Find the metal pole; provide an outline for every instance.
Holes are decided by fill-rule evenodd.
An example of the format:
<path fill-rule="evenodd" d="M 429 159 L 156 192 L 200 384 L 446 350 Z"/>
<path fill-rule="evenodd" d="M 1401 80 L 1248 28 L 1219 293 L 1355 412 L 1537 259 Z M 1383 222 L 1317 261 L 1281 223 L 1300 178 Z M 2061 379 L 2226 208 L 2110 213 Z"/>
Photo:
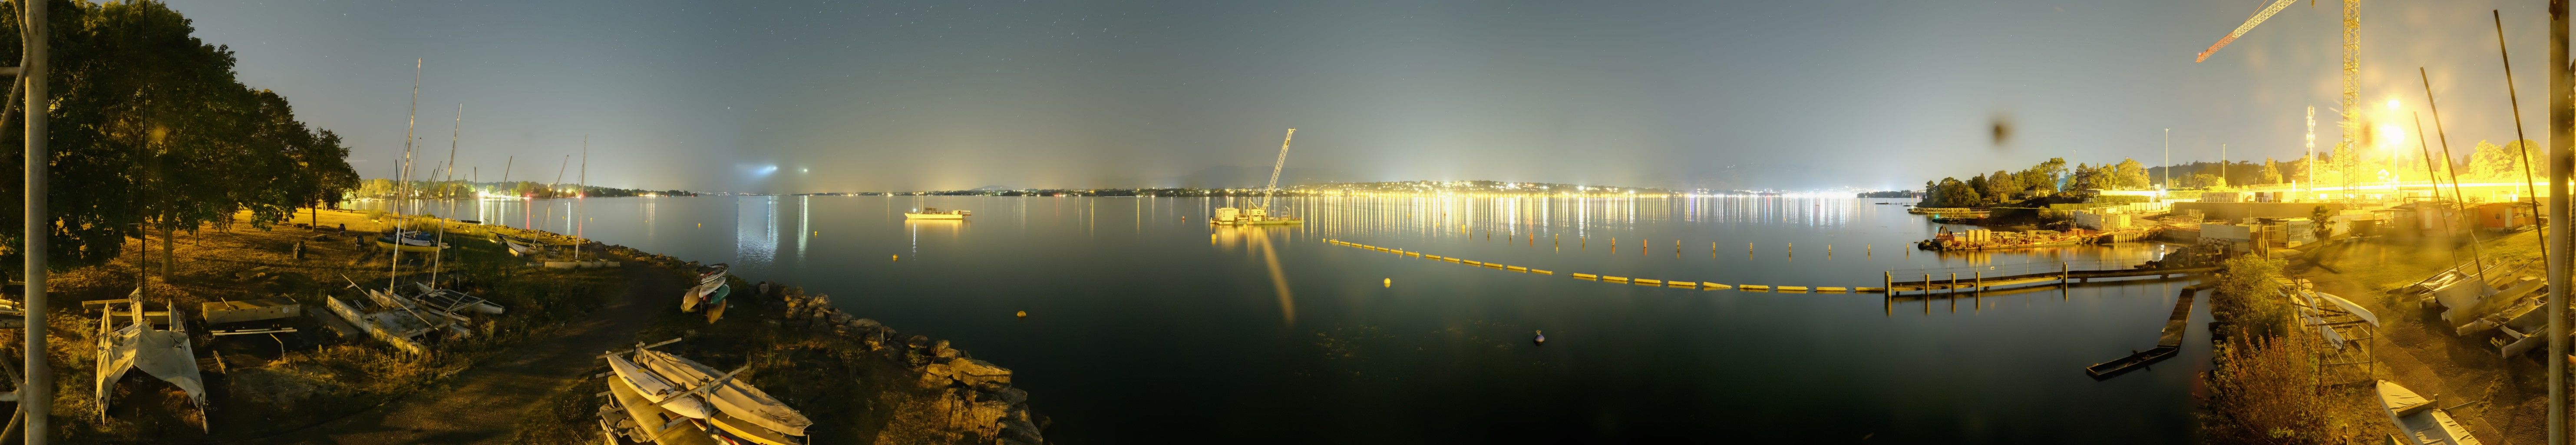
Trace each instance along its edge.
<path fill-rule="evenodd" d="M 2576 85 L 2566 62 L 2568 57 L 2569 20 L 2567 0 L 2552 0 L 2548 3 L 2550 44 L 2547 62 L 2550 70 L 2549 82 L 2550 170 L 2552 190 L 2548 197 L 2550 215 L 2547 242 L 2558 245 L 2547 254 L 2549 291 L 2546 304 L 2548 313 L 2547 398 L 2547 438 L 2550 445 L 2564 445 L 2566 441 L 2565 423 L 2567 404 L 2566 381 L 2566 312 L 2569 258 L 2568 243 L 2570 216 L 2567 193 L 2571 167 L 2576 167 L 2576 138 L 2576 105 L 2568 94 Z"/>
<path fill-rule="evenodd" d="M 26 62 L 20 73 L 25 84 L 25 216 L 24 220 L 25 290 L 24 357 L 25 385 L 19 388 L 20 408 L 26 412 L 26 435 L 23 442 L 28 445 L 43 445 L 47 443 L 54 386 L 53 375 L 46 353 L 48 301 L 46 279 L 50 218 L 48 211 L 48 123 L 50 98 L 47 79 L 49 71 L 49 28 L 46 16 L 47 2 L 21 0 L 18 5 L 25 10 L 21 25 L 25 29 L 23 47 Z"/>
<path fill-rule="evenodd" d="M 2510 60 L 2505 43 L 2499 11 L 2491 10 L 2499 39 L 2499 52 L 2508 91 L 2509 102 L 2515 123 L 2517 135 L 2516 144 L 2519 148 L 2519 159 L 2522 172 L 2526 180 L 2527 193 L 2532 194 L 2531 203 L 2536 218 L 2539 211 L 2538 206 L 2540 199 L 2531 175 L 2532 165 L 2528 154 L 2529 148 L 2520 117 L 2518 103 L 2518 94 L 2515 90 L 2510 72 Z M 2541 250 L 2545 258 L 2548 253 L 2548 239 L 2544 236 L 2541 240 Z"/>
<path fill-rule="evenodd" d="M 2451 163 L 2453 159 L 2447 144 L 2447 133 L 2442 124 L 2437 105 L 2429 85 L 2429 77 L 2423 68 L 2419 66 L 2419 76 L 2426 88 L 2428 109 L 2435 118 L 2434 130 L 2444 146 L 2444 155 L 2441 159 L 2444 172 L 2449 176 L 2453 184 L 2456 215 L 2449 219 L 2448 223 L 2456 225 L 2461 215 L 2465 215 L 2465 196 L 2457 176 L 2456 168 Z M 2474 264 L 2481 280 L 2487 279 L 2483 265 L 2483 256 L 2476 231 L 2473 226 L 2465 231 L 2470 239 Z M 2436 186 L 2434 190 L 2437 199 L 2439 177 L 2430 177 L 2430 168 L 2428 164 L 2428 177 Z M 2421 133 L 2419 117 L 2419 140 Z"/>

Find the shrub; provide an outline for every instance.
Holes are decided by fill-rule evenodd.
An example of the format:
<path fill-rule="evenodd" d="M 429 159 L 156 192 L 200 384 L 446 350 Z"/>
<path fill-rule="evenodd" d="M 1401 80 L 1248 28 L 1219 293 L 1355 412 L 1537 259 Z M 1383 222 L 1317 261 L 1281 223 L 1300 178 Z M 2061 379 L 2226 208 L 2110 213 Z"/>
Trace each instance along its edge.
<path fill-rule="evenodd" d="M 2343 443 L 2340 439 L 2356 432 L 2350 425 L 2339 425 L 2329 419 L 2330 401 L 2317 378 L 2316 363 L 2309 352 L 2308 336 L 2294 335 L 2268 338 L 2254 335 L 2239 335 L 2220 345 L 2208 383 L 2211 396 L 2201 423 L 2209 443 L 2282 444 L 2314 444 Z"/>
<path fill-rule="evenodd" d="M 2282 277 L 2283 261 L 2248 255 L 2227 260 L 2219 277 L 2216 295 L 2211 298 L 2211 314 L 2220 327 L 2211 332 L 2238 332 L 2267 337 L 2280 335 L 2288 326 L 2290 315 L 2290 307 L 2279 294 L 2277 280 Z"/>

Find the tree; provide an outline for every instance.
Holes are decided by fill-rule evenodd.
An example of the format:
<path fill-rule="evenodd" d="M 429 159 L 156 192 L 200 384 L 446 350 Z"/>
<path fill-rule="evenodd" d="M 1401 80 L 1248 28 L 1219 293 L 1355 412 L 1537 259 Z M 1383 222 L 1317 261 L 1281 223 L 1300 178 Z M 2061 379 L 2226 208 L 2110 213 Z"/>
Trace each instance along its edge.
<path fill-rule="evenodd" d="M 1979 190 L 1986 200 L 1992 202 L 2011 202 L 2015 195 L 2025 188 L 2015 176 L 2006 171 L 1999 170 L 1987 175 L 1986 187 Z"/>
<path fill-rule="evenodd" d="M 2113 176 L 2116 178 L 2114 188 L 2137 190 L 2150 188 L 2151 184 L 2145 166 L 2133 159 L 2125 158 L 2113 168 Z"/>
<path fill-rule="evenodd" d="M 2053 195 L 2059 191 L 2060 180 L 2066 172 L 2066 162 L 2061 158 L 2052 158 L 2018 173 L 2020 182 L 2026 187 L 2025 191 L 2037 195 Z"/>
<path fill-rule="evenodd" d="M 2280 169 L 2279 163 L 2267 157 L 2263 164 L 2261 172 L 2261 184 L 2279 184 L 2284 181 Z"/>
<path fill-rule="evenodd" d="M 1989 189 L 1988 179 L 1985 175 L 1979 174 L 1964 183 L 1969 190 L 1979 192 L 1980 198 L 1978 204 L 1985 204 L 1988 199 L 1984 191 Z"/>
<path fill-rule="evenodd" d="M 259 227 L 282 218 L 291 207 L 356 177 L 316 179 L 346 170 L 345 149 L 318 147 L 324 139 L 295 122 L 282 97 L 251 90 L 234 80 L 235 58 L 229 48 L 207 44 L 194 37 L 190 21 L 161 3 L 147 1 L 104 3 L 56 1 L 50 6 L 53 106 L 35 112 L 49 112 L 51 251 L 55 266 L 71 267 L 116 257 L 126 236 L 142 236 L 144 226 L 162 231 L 166 261 L 170 233 L 230 221 L 235 211 L 250 210 Z M 13 59 L 20 47 L 15 21 L 0 21 L 0 59 Z M 9 231 L 3 261 L 21 261 L 23 234 Z M 23 131 L 14 131 L 16 122 L 0 122 L 0 145 L 23 145 Z M 0 187 L 8 202 L 23 209 L 23 185 L 13 181 Z M 0 225 L 20 226 L 22 214 L 0 215 Z M 6 168 L 23 166 L 23 152 L 18 152 Z M 15 2 L 0 8 L 14 15 Z"/>
<path fill-rule="evenodd" d="M 1965 183 L 1954 178 L 1944 178 L 1938 184 L 1933 198 L 1935 207 L 1966 207 L 1979 205 L 1983 201 L 1981 196 Z"/>

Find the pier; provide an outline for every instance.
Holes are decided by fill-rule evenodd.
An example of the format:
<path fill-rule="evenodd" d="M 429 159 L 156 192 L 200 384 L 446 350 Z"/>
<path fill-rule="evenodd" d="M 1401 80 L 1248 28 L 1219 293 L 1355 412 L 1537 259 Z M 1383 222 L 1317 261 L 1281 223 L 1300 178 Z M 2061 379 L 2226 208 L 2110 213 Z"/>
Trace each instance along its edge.
<path fill-rule="evenodd" d="M 2086 373 L 2097 380 L 2107 379 L 2134 369 L 2142 368 L 2178 354 L 2187 331 L 2191 308 L 2199 292 L 2214 286 L 2211 282 L 2186 286 L 2181 292 L 2166 324 L 2161 328 L 2157 345 L 2144 351 L 2134 351 L 2128 356 L 2086 367 Z"/>
<path fill-rule="evenodd" d="M 1970 270 L 1964 275 L 1957 271 L 1935 273 L 1907 271 L 1907 277 L 1920 276 L 1917 280 L 1898 281 L 1899 272 L 1891 271 L 1883 275 L 1884 290 L 1891 294 L 1902 292 L 1957 291 L 1975 291 L 2033 285 L 2082 283 L 2097 279 L 2152 277 L 2160 278 L 2217 271 L 2217 266 L 2170 268 L 2131 267 L 2112 269 L 2072 269 L 2072 263 L 2060 262 L 2057 271 L 2030 272 L 2009 275 L 1987 276 L 1984 270 Z"/>

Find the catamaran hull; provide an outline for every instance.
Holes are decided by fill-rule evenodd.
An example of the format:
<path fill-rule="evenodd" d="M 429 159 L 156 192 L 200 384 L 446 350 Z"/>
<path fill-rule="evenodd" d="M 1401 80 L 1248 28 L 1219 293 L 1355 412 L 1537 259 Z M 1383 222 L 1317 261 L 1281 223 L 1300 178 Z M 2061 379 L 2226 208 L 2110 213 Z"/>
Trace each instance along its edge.
<path fill-rule="evenodd" d="M 381 240 L 379 240 L 375 243 L 381 248 L 392 249 L 404 252 L 419 253 L 432 253 L 444 248 L 444 244 L 437 246 L 399 245 Z"/>

